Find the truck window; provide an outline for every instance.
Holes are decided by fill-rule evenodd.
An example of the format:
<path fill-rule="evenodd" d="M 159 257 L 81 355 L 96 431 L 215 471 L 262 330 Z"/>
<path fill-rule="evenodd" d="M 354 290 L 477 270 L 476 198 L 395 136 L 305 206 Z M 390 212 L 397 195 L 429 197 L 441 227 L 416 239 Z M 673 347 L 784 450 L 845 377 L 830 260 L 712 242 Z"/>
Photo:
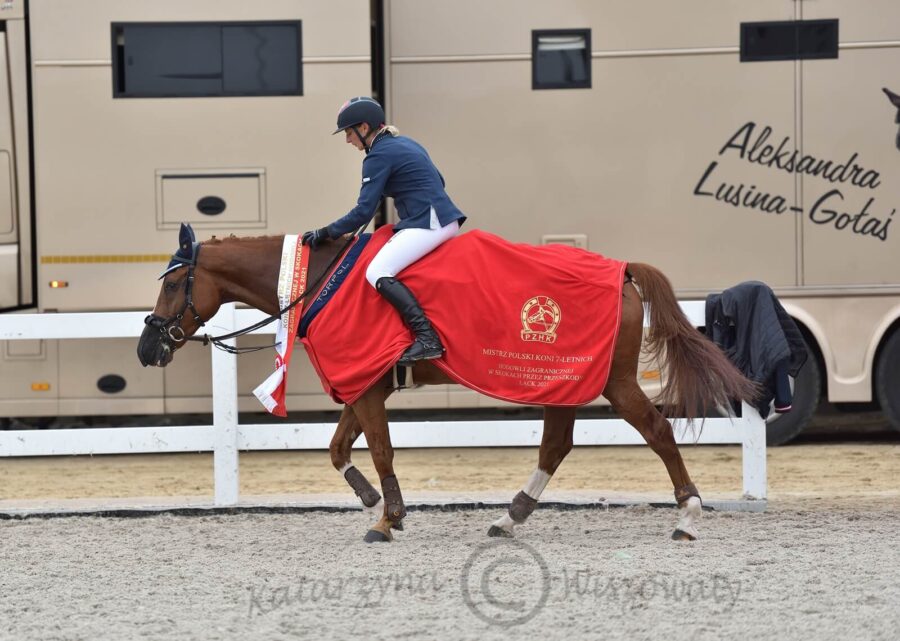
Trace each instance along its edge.
<path fill-rule="evenodd" d="M 825 19 L 820 20 L 741 23 L 740 50 L 740 62 L 750 62 L 784 60 L 838 58 L 838 19 Z"/>
<path fill-rule="evenodd" d="M 564 30 L 536 30 L 532 32 L 532 89 L 543 89 L 591 88 L 591 60 L 590 29 L 566 29 Z"/>
<path fill-rule="evenodd" d="M 280 22 L 212 23 L 112 23 L 114 98 L 302 95 L 301 21 Z"/>

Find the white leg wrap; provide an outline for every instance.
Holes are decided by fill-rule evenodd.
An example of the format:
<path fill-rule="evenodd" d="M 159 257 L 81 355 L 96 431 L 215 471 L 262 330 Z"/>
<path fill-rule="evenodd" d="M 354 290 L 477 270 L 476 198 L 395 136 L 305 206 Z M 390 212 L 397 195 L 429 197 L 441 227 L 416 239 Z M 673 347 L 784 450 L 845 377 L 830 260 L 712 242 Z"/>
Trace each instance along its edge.
<path fill-rule="evenodd" d="M 551 478 L 551 475 L 537 468 L 532 473 L 522 490 L 533 499 L 539 499 L 543 491 Z"/>
<path fill-rule="evenodd" d="M 687 534 L 694 539 L 699 538 L 697 526 L 702 514 L 702 505 L 700 499 L 695 496 L 691 496 L 684 506 L 679 509 L 679 520 L 676 529 Z"/>
<path fill-rule="evenodd" d="M 508 513 L 507 513 L 493 523 L 492 525 L 502 529 L 511 535 L 515 533 L 513 531 L 515 523 L 509 515 Z"/>
<path fill-rule="evenodd" d="M 537 468 L 532 473 L 522 490 L 527 495 L 534 500 L 538 500 L 550 479 L 551 475 Z M 512 535 L 516 524 L 511 515 L 506 513 L 491 525 L 502 529 Z"/>

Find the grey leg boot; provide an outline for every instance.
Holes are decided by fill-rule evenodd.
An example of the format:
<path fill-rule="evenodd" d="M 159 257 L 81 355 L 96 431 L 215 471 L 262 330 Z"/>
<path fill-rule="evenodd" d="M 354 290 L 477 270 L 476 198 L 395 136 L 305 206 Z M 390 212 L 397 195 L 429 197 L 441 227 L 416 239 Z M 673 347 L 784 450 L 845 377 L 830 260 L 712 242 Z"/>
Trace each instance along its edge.
<path fill-rule="evenodd" d="M 438 358 L 442 356 L 444 348 L 439 338 L 412 292 L 400 281 L 392 277 L 381 277 L 376 283 L 376 289 L 400 314 L 404 322 L 415 333 L 415 341 L 400 358 L 398 365 L 410 365 L 415 361 Z"/>

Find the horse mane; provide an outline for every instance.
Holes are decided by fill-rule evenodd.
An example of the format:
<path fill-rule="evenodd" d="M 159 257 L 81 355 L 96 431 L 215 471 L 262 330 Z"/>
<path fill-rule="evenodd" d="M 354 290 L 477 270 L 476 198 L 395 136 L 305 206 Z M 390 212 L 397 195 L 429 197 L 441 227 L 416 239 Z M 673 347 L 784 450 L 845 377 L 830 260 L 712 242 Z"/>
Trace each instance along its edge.
<path fill-rule="evenodd" d="M 220 238 L 214 235 L 210 239 L 200 242 L 204 245 L 217 245 L 236 242 L 270 242 L 283 240 L 285 234 L 275 235 L 253 236 L 237 236 L 234 234 L 229 234 L 228 236 Z M 325 245 L 336 244 L 334 243 L 346 241 L 346 235 L 336 239 L 326 239 L 320 242 Z"/>
<path fill-rule="evenodd" d="M 234 233 L 227 236 L 220 238 L 214 235 L 209 239 L 204 241 L 200 244 L 218 245 L 220 244 L 240 241 L 247 242 L 262 242 L 271 241 L 279 239 L 283 239 L 283 235 L 246 236 L 236 236 Z"/>

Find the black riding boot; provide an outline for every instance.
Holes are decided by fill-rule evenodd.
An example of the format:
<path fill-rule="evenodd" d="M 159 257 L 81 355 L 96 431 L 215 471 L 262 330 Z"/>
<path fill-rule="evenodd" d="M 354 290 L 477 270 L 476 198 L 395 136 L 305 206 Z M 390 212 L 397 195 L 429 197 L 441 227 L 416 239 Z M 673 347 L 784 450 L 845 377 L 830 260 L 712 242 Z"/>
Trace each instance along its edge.
<path fill-rule="evenodd" d="M 415 341 L 400 358 L 398 365 L 410 365 L 415 361 L 438 358 L 442 356 L 444 349 L 440 340 L 412 292 L 400 281 L 392 277 L 381 277 L 376 283 L 376 289 L 400 314 L 404 322 L 415 333 Z"/>

